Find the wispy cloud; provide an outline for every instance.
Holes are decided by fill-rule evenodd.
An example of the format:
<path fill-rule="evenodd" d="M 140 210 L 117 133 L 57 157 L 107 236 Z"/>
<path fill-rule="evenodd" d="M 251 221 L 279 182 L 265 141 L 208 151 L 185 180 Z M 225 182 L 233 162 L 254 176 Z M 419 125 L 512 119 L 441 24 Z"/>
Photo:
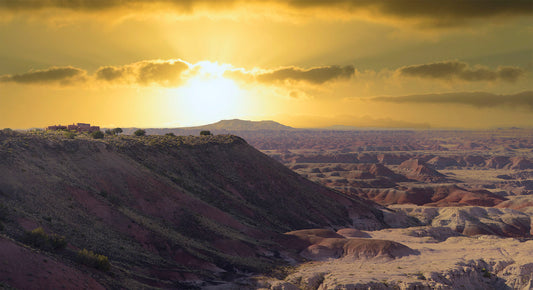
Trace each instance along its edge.
<path fill-rule="evenodd" d="M 525 70 L 519 67 L 507 66 L 498 67 L 497 69 L 492 69 L 482 66 L 470 66 L 466 63 L 458 61 L 445 61 L 426 64 L 407 66 L 398 69 L 398 71 L 401 75 L 413 77 L 439 79 L 448 80 L 457 79 L 465 81 L 502 81 L 513 82 L 524 76 L 527 72 Z"/>
<path fill-rule="evenodd" d="M 509 107 L 522 108 L 533 112 L 533 91 L 520 92 L 522 93 L 501 95 L 484 92 L 463 92 L 453 93 L 431 94 L 410 95 L 395 97 L 375 97 L 370 100 L 374 101 L 398 103 L 420 104 L 424 103 L 429 104 L 457 104 L 473 106 L 478 108 L 497 107 L 504 106 Z"/>
<path fill-rule="evenodd" d="M 23 84 L 31 84 L 38 83 L 42 84 L 53 83 L 58 83 L 63 85 L 78 82 L 84 81 L 86 78 L 86 71 L 81 69 L 70 66 L 63 67 L 51 67 L 46 69 L 40 70 L 32 70 L 26 73 L 10 75 L 4 75 L 0 76 L 0 82 L 11 82 Z"/>
<path fill-rule="evenodd" d="M 143 61 L 121 66 L 104 66 L 99 68 L 95 73 L 96 79 L 108 82 L 117 83 L 135 83 L 141 85 L 152 85 L 152 84 L 164 86 L 178 86 L 183 82 L 183 78 L 182 74 L 190 68 L 189 64 L 181 60 L 152 60 L 150 61 Z"/>
<path fill-rule="evenodd" d="M 288 81 L 290 82 L 301 81 L 314 84 L 322 84 L 326 82 L 342 79 L 349 79 L 354 75 L 355 69 L 352 65 L 341 67 L 342 66 L 332 65 L 334 66 L 313 67 L 315 68 L 306 69 L 295 67 L 282 68 L 262 73 L 256 74 L 256 78 L 260 82 L 270 83 L 275 82 L 283 82 Z"/>

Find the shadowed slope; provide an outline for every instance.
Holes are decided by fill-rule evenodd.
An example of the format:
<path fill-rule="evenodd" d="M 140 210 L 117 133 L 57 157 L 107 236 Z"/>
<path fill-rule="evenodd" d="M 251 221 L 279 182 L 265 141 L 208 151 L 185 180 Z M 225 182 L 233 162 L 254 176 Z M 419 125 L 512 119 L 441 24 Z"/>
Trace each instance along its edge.
<path fill-rule="evenodd" d="M 135 287 L 146 285 L 160 287 L 178 287 L 181 281 L 201 281 L 230 278 L 237 271 L 264 271 L 283 263 L 278 253 L 284 249 L 274 241 L 282 232 L 307 227 L 342 226 L 354 226 L 362 228 L 383 228 L 380 212 L 369 203 L 342 195 L 304 179 L 250 146 L 243 139 L 233 136 L 177 137 L 165 136 L 128 137 L 123 136 L 100 140 L 79 138 L 72 140 L 63 138 L 61 133 L 21 134 L 8 132 L 0 134 L 0 202 L 5 209 L 2 214 L 5 234 L 20 241 L 25 231 L 41 226 L 48 232 L 65 236 L 69 246 L 58 254 L 68 260 L 77 249 L 85 248 L 110 257 L 112 275 L 102 275 L 98 282 L 108 286 L 118 283 Z"/>

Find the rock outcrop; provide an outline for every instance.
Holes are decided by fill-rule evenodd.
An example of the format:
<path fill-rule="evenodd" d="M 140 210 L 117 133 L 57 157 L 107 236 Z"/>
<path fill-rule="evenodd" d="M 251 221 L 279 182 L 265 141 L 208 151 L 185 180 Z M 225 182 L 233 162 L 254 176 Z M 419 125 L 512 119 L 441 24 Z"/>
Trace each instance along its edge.
<path fill-rule="evenodd" d="M 300 255 L 306 259 L 319 261 L 342 258 L 361 259 L 379 258 L 392 259 L 410 255 L 417 254 L 417 252 L 399 243 L 385 240 L 357 238 L 348 238 L 332 231 L 315 229 L 313 230 L 302 230 L 285 233 L 295 238 L 300 241 L 296 250 L 300 251 Z"/>
<path fill-rule="evenodd" d="M 418 219 L 423 223 L 435 227 L 448 227 L 464 235 L 470 236 L 479 235 L 494 235 L 504 237 L 531 237 L 531 216 L 522 212 L 505 208 L 467 207 L 446 207 L 442 208 L 422 206 L 423 207 L 404 205 L 393 206 L 394 209 Z"/>
<path fill-rule="evenodd" d="M 433 169 L 428 167 L 426 163 L 416 158 L 412 158 L 401 163 L 397 168 L 408 177 L 408 178 L 421 181 L 428 182 L 440 182 L 446 179 L 446 176 Z"/>

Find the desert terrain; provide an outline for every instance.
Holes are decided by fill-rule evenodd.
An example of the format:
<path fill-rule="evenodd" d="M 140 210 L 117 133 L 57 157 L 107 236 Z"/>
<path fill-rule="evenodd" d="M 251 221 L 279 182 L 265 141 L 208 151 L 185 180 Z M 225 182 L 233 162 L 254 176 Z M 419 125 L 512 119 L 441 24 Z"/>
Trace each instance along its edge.
<path fill-rule="evenodd" d="M 415 254 L 394 256 L 379 254 L 375 257 L 355 257 L 332 247 L 322 241 L 302 252 L 312 261 L 299 267 L 283 281 L 260 284 L 279 289 L 315 288 L 322 289 L 387 289 L 391 288 L 412 289 L 531 289 L 533 285 L 532 233 L 533 195 L 533 131 L 518 129 L 500 129 L 481 131 L 399 131 L 300 131 L 293 134 L 278 134 L 272 138 L 260 137 L 247 139 L 254 145 L 306 178 L 349 195 L 370 199 L 405 217 L 384 218 L 393 229 L 360 232 L 352 237 L 395 241 L 415 250 Z"/>
<path fill-rule="evenodd" d="M 258 129 L 251 124 L 232 121 L 238 128 L 147 129 L 150 135 L 144 136 L 118 135 L 96 139 L 84 134 L 70 135 L 65 132 L 3 130 L 0 134 L 0 189 L 1 255 L 4 265 L 0 270 L 1 287 L 26 289 L 41 285 L 75 288 L 254 289 L 531 289 L 533 281 L 533 241 L 532 237 L 533 193 L 533 133 L 523 129 L 505 129 L 486 131 L 454 131 L 370 130 L 348 131 L 294 129 L 268 122 Z M 205 129 L 211 129 L 214 135 L 192 136 Z"/>
<path fill-rule="evenodd" d="M 230 135 L 190 136 L 108 136 L 103 139 L 94 139 L 84 134 L 72 136 L 62 131 L 46 131 L 18 132 L 3 129 L 0 133 L 0 186 L 1 254 L 0 281 L 7 287 L 27 289 L 42 285 L 52 288 L 68 279 L 69 288 L 197 288 L 224 283 L 251 273 L 277 273 L 287 262 L 300 260 L 298 255 L 284 246 L 289 242 L 283 232 L 307 228 L 346 227 L 356 225 L 363 230 L 387 228 L 380 210 L 374 203 L 355 196 L 348 196 L 309 181 L 250 146 L 242 138 Z"/>
<path fill-rule="evenodd" d="M 196 134 L 201 130 L 210 130 L 216 133 L 228 133 L 240 135 L 251 145 L 306 178 L 346 195 L 373 201 L 381 210 L 388 229 L 362 230 L 356 226 L 345 229 L 333 227 L 329 233 L 311 234 L 303 232 L 288 232 L 288 236 L 296 236 L 304 243 L 294 249 L 308 262 L 291 264 L 290 273 L 284 280 L 261 276 L 242 280 L 240 285 L 224 286 L 275 289 L 523 289 L 531 289 L 533 277 L 532 242 L 533 186 L 533 133 L 530 129 L 508 128 L 489 130 L 368 130 L 295 129 L 272 122 L 255 123 L 236 120 L 229 120 L 202 127 L 173 129 L 180 134 Z M 392 241 L 408 248 L 398 251 L 381 241 Z M 361 239 L 374 240 L 373 247 L 357 245 Z M 165 130 L 153 129 L 152 134 L 162 134 Z"/>

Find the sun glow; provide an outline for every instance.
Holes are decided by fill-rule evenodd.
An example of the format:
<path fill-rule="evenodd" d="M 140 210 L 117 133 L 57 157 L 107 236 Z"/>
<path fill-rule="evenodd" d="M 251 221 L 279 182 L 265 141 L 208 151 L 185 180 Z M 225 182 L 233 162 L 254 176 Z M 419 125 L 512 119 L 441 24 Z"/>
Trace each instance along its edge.
<path fill-rule="evenodd" d="M 181 115 L 176 116 L 179 121 L 185 125 L 202 125 L 218 121 L 224 119 L 229 119 L 242 117 L 246 112 L 246 104 L 245 91 L 239 87 L 237 83 L 233 80 L 223 77 L 224 72 L 231 67 L 205 61 L 196 64 L 193 68 L 195 72 L 182 87 L 170 90 L 171 106 L 167 108 Z"/>

